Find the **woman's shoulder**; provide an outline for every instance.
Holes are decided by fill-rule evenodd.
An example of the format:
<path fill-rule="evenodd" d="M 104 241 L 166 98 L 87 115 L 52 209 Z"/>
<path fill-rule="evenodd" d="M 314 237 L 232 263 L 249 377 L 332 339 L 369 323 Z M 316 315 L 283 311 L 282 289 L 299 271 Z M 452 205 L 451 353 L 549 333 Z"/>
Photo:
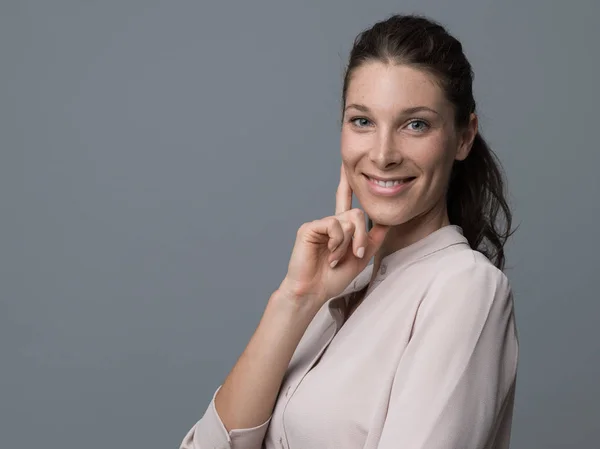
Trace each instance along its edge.
<path fill-rule="evenodd" d="M 414 254 L 403 255 L 404 259 L 413 257 L 412 263 L 408 263 L 410 270 L 410 278 L 414 280 L 419 279 L 427 284 L 445 282 L 459 278 L 474 281 L 480 279 L 494 280 L 500 283 L 508 283 L 508 279 L 505 273 L 494 265 L 482 252 L 473 249 L 464 235 L 460 227 L 451 225 L 441 229 L 427 237 L 420 243 L 415 246 Z"/>
<path fill-rule="evenodd" d="M 435 271 L 439 274 L 438 279 L 443 280 L 457 276 L 461 276 L 469 275 L 477 278 L 482 277 L 508 281 L 506 274 L 492 263 L 483 253 L 473 249 L 467 245 L 457 245 L 450 251 L 446 251 L 438 255 L 438 257 L 431 261 L 436 267 Z"/>
<path fill-rule="evenodd" d="M 467 245 L 459 245 L 451 250 L 445 252 L 429 262 L 430 266 L 427 269 L 431 275 L 428 291 L 432 294 L 446 296 L 450 293 L 465 296 L 470 296 L 476 294 L 481 297 L 487 297 L 491 300 L 501 298 L 508 299 L 511 295 L 511 287 L 507 275 L 497 267 L 482 253 L 473 249 Z"/>

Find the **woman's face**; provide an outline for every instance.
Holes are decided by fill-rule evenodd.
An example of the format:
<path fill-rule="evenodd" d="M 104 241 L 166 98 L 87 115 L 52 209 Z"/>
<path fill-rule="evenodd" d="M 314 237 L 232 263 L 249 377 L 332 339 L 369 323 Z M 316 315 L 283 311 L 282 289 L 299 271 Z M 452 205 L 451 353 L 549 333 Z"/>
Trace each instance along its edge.
<path fill-rule="evenodd" d="M 442 222 L 447 219 L 445 196 L 450 174 L 454 160 L 463 160 L 467 155 L 477 129 L 477 118 L 472 115 L 468 130 L 457 132 L 454 122 L 454 111 L 434 77 L 428 73 L 409 66 L 370 61 L 354 70 L 347 91 L 341 138 L 341 155 L 350 185 L 365 211 L 374 222 L 391 226 L 403 224 L 418 217 Z"/>

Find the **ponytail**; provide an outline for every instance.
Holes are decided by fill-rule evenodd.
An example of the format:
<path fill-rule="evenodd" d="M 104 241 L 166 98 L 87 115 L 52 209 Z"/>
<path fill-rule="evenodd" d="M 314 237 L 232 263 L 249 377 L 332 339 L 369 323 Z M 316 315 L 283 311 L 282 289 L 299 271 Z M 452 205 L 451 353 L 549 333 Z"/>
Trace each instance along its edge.
<path fill-rule="evenodd" d="M 483 253 L 497 267 L 502 270 L 505 265 L 505 257 L 504 246 L 506 241 L 512 234 L 512 214 L 505 197 L 505 185 L 499 160 L 479 132 L 475 137 L 469 156 L 461 161 L 456 161 L 452 170 L 447 195 L 447 207 L 450 223 L 460 226 L 471 247 Z"/>

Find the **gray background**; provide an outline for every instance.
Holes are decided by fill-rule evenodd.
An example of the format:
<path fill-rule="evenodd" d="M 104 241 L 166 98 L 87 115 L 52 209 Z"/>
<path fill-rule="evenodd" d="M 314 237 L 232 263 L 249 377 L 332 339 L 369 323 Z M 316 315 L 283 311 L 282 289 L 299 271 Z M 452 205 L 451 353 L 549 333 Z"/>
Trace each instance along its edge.
<path fill-rule="evenodd" d="M 342 70 L 353 38 L 359 31 L 395 12 L 421 12 L 443 22 L 462 41 L 476 72 L 476 91 L 483 133 L 506 165 L 516 222 L 521 226 L 509 248 L 509 275 L 515 290 L 521 346 L 521 357 L 513 436 L 513 448 L 598 448 L 597 427 L 600 420 L 599 301 L 597 290 L 600 152 L 597 147 L 599 89 L 598 2 L 494 1 L 255 1 L 251 2 L 3 0 L 0 5 L 0 356 L 0 448 L 174 448 L 204 411 L 213 393 L 244 348 L 261 315 L 267 298 L 283 278 L 295 233 L 301 222 L 332 214 L 339 164 L 338 126 Z"/>

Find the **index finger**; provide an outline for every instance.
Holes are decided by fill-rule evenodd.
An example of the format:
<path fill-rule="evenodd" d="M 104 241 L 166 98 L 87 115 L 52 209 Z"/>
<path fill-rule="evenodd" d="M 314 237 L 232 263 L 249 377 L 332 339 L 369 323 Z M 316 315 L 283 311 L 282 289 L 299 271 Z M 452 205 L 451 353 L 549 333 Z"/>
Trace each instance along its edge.
<path fill-rule="evenodd" d="M 340 181 L 337 189 L 336 196 L 336 201 L 335 214 L 337 215 L 347 211 L 352 208 L 352 190 L 350 185 L 347 179 L 343 164 L 342 163 L 340 174 Z"/>

